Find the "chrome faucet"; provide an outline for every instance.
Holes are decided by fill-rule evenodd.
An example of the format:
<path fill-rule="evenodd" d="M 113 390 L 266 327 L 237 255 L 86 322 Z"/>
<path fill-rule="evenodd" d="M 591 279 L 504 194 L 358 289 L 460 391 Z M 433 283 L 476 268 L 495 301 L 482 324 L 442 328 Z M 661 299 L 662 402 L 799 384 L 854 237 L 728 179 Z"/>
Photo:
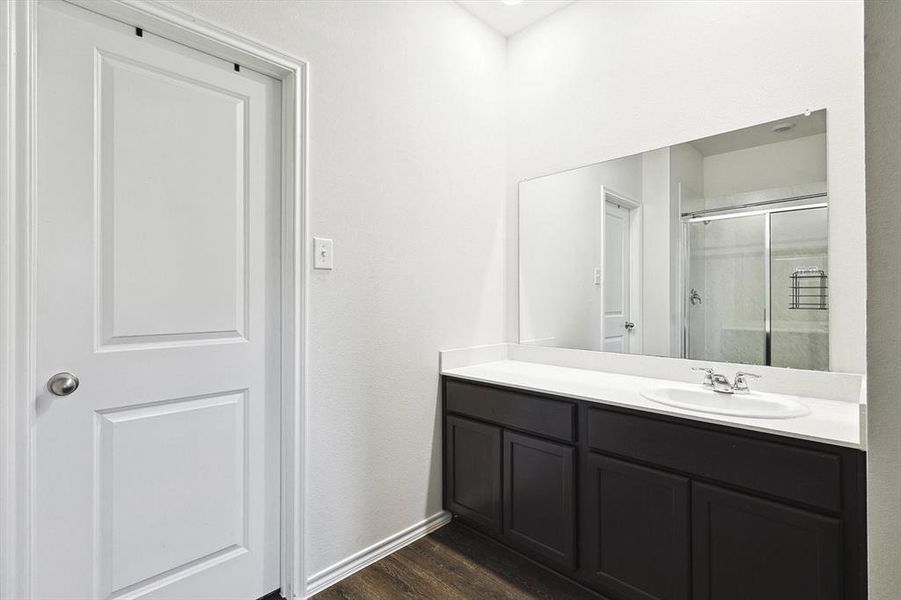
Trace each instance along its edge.
<path fill-rule="evenodd" d="M 728 378 L 721 374 L 715 373 L 712 375 L 713 391 L 720 393 L 725 393 L 729 394 L 734 393 L 734 389 Z"/>
<path fill-rule="evenodd" d="M 734 385 L 726 376 L 715 372 L 713 368 L 699 367 L 693 367 L 692 370 L 697 371 L 704 372 L 705 376 L 702 385 L 712 388 L 714 392 L 729 394 L 749 394 L 751 390 L 748 383 L 748 378 L 760 378 L 760 375 L 740 371 L 736 373 Z"/>
<path fill-rule="evenodd" d="M 705 376 L 702 385 L 710 387 L 713 387 L 713 376 L 715 372 L 712 368 L 698 367 L 694 367 L 690 370 L 695 371 L 705 372 Z"/>
<path fill-rule="evenodd" d="M 732 388 L 734 393 L 741 394 L 747 394 L 751 392 L 747 379 L 752 378 L 759 379 L 761 376 L 757 374 L 744 372 L 737 372 L 735 376 L 735 380 Z"/>

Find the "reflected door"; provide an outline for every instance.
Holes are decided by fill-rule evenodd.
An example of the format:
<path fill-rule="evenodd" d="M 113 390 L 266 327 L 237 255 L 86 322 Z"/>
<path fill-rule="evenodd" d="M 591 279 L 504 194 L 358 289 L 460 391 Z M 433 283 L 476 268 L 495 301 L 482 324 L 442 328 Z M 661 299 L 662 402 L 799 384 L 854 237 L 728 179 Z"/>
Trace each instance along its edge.
<path fill-rule="evenodd" d="M 630 211 L 622 206 L 607 202 L 605 210 L 604 242 L 604 275 L 605 279 L 603 287 L 604 310 L 602 351 L 626 353 L 630 351 L 630 335 L 632 327 L 630 323 Z"/>
<path fill-rule="evenodd" d="M 688 230 L 688 284 L 685 288 L 687 319 L 687 355 L 694 359 L 752 364 L 765 364 L 766 287 L 765 252 L 765 228 L 767 215 L 754 215 L 690 222 L 686 226 Z"/>
<path fill-rule="evenodd" d="M 36 164 L 40 176 L 36 188 L 36 363 L 34 507 L 32 589 L 34 598 L 84 599 L 151 597 L 155 599 L 258 598 L 279 586 L 279 337 L 278 124 L 279 82 L 156 36 L 65 3 L 37 3 Z M 80 387 L 52 393 L 45 387 L 51 374 L 69 370 L 80 378 Z"/>

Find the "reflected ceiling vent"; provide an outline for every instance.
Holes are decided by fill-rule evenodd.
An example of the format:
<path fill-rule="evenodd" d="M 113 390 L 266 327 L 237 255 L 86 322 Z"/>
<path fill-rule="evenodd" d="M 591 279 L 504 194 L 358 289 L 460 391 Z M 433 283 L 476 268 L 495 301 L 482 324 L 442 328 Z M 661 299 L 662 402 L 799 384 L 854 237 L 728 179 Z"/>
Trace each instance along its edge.
<path fill-rule="evenodd" d="M 773 126 L 771 130 L 775 133 L 785 133 L 795 128 L 795 124 L 791 122 L 785 122 Z"/>

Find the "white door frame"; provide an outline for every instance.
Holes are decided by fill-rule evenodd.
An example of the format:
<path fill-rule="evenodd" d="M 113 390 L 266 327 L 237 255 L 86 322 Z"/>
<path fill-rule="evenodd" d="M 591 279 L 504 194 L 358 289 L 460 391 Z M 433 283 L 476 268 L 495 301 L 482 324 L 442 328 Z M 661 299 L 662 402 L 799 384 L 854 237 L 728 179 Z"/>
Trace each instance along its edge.
<path fill-rule="evenodd" d="M 35 157 L 34 137 L 36 2 L 43 0 L 28 0 L 21 2 L 0 2 L 0 29 L 4 43 L 0 47 L 0 293 L 0 600 L 29 600 L 32 557 L 30 543 L 33 518 L 33 400 L 36 396 L 35 347 L 35 256 L 34 221 Z M 306 341 L 308 233 L 307 194 L 307 149 L 308 63 L 191 16 L 174 8 L 140 0 L 65 0 L 73 4 L 278 79 L 282 82 L 281 255 L 282 312 L 281 317 L 281 592 L 287 598 L 304 597 L 303 521 L 305 460 Z"/>
<path fill-rule="evenodd" d="M 630 240 L 630 273 L 630 291 L 629 306 L 630 320 L 636 323 L 636 327 L 630 335 L 629 346 L 629 354 L 641 354 L 643 347 L 643 324 L 641 311 L 642 267 L 642 234 L 643 224 L 641 203 L 606 186 L 601 186 L 600 194 L 602 202 L 601 219 L 601 231 L 603 236 L 606 231 L 606 204 L 611 202 L 629 210 Z M 601 248 L 601 284 L 606 285 L 607 275 L 605 271 L 605 245 L 602 239 Z M 602 292 L 601 297 L 601 338 L 602 344 L 604 339 L 604 322 L 605 308 Z"/>

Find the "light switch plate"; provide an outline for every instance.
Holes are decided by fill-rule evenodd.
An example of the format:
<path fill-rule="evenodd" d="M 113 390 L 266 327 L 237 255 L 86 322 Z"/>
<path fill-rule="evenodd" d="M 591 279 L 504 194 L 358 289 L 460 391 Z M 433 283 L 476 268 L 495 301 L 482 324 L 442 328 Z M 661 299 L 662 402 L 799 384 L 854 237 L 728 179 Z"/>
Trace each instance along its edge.
<path fill-rule="evenodd" d="M 333 240 L 326 238 L 314 238 L 314 268 L 329 270 L 333 269 Z"/>

